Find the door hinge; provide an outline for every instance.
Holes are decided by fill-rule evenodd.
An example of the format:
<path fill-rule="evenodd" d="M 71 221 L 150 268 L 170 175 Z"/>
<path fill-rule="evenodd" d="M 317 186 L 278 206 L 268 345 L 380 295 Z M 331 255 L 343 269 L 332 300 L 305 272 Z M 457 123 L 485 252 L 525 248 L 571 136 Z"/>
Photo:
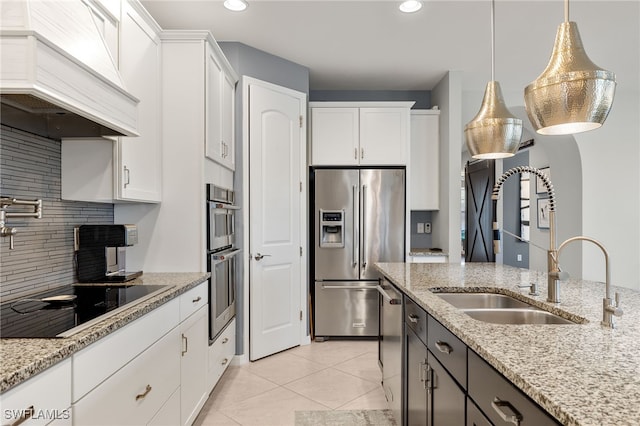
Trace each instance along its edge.
<path fill-rule="evenodd" d="M 301 114 L 299 117 L 299 127 L 302 128 L 303 126 L 303 117 Z"/>
<path fill-rule="evenodd" d="M 304 256 L 303 255 L 303 249 L 300 245 L 299 249 L 300 257 Z"/>
<path fill-rule="evenodd" d="M 299 312 L 299 318 L 301 322 L 303 319 L 303 312 L 301 309 Z"/>
<path fill-rule="evenodd" d="M 299 183 L 299 192 L 302 192 L 303 188 L 301 180 Z"/>

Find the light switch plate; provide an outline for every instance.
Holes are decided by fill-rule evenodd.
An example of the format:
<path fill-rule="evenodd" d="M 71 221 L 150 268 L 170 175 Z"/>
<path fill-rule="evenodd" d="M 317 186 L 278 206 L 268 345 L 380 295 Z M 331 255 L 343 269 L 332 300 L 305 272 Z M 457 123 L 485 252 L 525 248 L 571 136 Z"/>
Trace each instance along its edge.
<path fill-rule="evenodd" d="M 419 234 L 423 234 L 425 231 L 425 224 L 423 223 L 417 223 L 417 233 Z"/>

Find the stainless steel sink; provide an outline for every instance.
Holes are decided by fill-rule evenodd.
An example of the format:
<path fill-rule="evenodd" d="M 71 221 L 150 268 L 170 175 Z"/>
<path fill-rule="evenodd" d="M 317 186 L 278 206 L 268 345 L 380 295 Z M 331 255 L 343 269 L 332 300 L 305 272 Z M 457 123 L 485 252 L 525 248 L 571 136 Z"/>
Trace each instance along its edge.
<path fill-rule="evenodd" d="M 549 312 L 535 308 L 526 308 L 524 309 L 469 309 L 463 310 L 466 314 L 475 319 L 486 322 L 500 324 L 577 324 L 569 320 Z"/>
<path fill-rule="evenodd" d="M 534 308 L 533 306 L 527 303 L 506 295 L 490 293 L 437 293 L 435 294 L 454 306 L 461 309 L 489 309 L 518 308 Z"/>
<path fill-rule="evenodd" d="M 530 304 L 507 295 L 491 293 L 434 293 L 438 296 L 476 320 L 492 323 L 503 324 L 576 324 L 576 323 L 557 315 L 539 308 Z"/>

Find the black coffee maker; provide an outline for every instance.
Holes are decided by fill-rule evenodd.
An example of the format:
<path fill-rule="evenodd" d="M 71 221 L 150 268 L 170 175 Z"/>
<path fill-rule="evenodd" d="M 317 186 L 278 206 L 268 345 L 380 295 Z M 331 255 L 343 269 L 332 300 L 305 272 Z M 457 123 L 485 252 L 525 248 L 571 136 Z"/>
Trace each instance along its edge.
<path fill-rule="evenodd" d="M 76 228 L 77 266 L 79 282 L 125 282 L 142 275 L 142 271 L 131 272 L 126 270 L 126 246 L 132 246 L 138 242 L 137 226 L 133 225 L 113 225 L 82 225 Z"/>

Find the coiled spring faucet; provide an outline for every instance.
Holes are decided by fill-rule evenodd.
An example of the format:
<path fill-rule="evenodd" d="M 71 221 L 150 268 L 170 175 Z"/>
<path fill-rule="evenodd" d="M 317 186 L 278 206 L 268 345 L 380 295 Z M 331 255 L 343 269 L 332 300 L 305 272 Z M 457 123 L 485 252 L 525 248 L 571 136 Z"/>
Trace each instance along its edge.
<path fill-rule="evenodd" d="M 9 197 L 0 197 L 0 237 L 9 237 L 9 249 L 14 250 L 14 237 L 17 232 L 17 229 L 13 227 L 7 227 L 6 222 L 8 218 L 34 218 L 38 219 L 42 218 L 42 199 L 32 200 L 20 200 Z M 33 212 L 7 212 L 7 208 L 14 205 L 33 206 L 34 210 Z"/>
<path fill-rule="evenodd" d="M 602 324 L 610 328 L 614 328 L 613 316 L 621 316 L 623 312 L 619 305 L 619 293 L 615 294 L 615 303 L 611 300 L 610 287 L 610 278 L 609 257 L 608 253 L 602 244 L 590 237 L 580 236 L 569 238 L 556 248 L 555 193 L 553 186 L 549 178 L 539 169 L 529 166 L 520 166 L 509 169 L 500 176 L 494 185 L 492 193 L 493 211 L 493 244 L 495 254 L 500 252 L 500 230 L 497 218 L 497 203 L 502 185 L 511 175 L 522 173 L 530 173 L 535 175 L 541 180 L 547 191 L 549 202 L 549 248 L 547 252 L 547 261 L 548 289 L 547 302 L 560 303 L 560 288 L 559 281 L 568 278 L 568 274 L 561 271 L 559 264 L 559 252 L 569 243 L 580 240 L 592 242 L 604 252 L 606 267 L 605 298 L 603 300 L 603 317 Z"/>

